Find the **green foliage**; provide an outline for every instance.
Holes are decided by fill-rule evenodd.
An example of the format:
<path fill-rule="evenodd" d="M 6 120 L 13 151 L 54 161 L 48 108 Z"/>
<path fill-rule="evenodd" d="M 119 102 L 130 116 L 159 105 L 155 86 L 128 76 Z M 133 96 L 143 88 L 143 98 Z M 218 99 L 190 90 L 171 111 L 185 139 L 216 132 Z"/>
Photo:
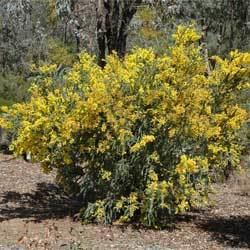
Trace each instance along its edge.
<path fill-rule="evenodd" d="M 0 98 L 2 103 L 11 104 L 15 102 L 19 102 L 24 101 L 25 97 L 27 97 L 27 93 L 29 86 L 29 82 L 24 77 L 20 75 L 8 74 L 0 74 Z"/>
<path fill-rule="evenodd" d="M 12 102 L 14 101 L 7 100 L 1 97 L 0 98 L 0 107 L 3 106 L 10 106 L 15 103 Z M 0 111 L 1 113 L 1 109 Z"/>
<path fill-rule="evenodd" d="M 47 61 L 54 64 L 60 64 L 64 66 L 72 66 L 73 62 L 75 61 L 76 57 L 70 50 L 70 49 L 61 42 L 54 39 L 50 39 L 48 43 L 48 54 Z"/>
<path fill-rule="evenodd" d="M 176 27 L 176 26 L 181 24 L 196 23 L 197 26 L 202 32 L 201 42 L 205 44 L 210 55 L 216 54 L 225 57 L 231 50 L 236 49 L 247 51 L 250 49 L 249 16 L 250 2 L 243 0 L 226 0 L 206 0 L 173 0 L 171 1 L 151 1 L 153 6 L 149 6 L 140 8 L 136 16 L 136 27 L 131 31 L 132 35 L 130 39 L 137 45 L 145 47 L 152 47 L 161 53 L 162 51 L 162 45 L 165 45 L 164 40 L 168 39 Z"/>
<path fill-rule="evenodd" d="M 69 16 L 69 15 L 71 12 L 71 1 L 69 0 L 56 0 L 56 11 L 58 15 L 58 16 L 62 17 L 65 16 Z"/>
<path fill-rule="evenodd" d="M 166 219 L 195 207 L 203 206 L 207 201 L 211 178 L 215 174 L 222 175 L 228 170 L 239 166 L 241 149 L 238 132 L 247 117 L 247 112 L 237 104 L 237 96 L 241 91 L 249 86 L 249 67 L 250 53 L 232 52 L 226 60 L 216 57 L 212 58 L 217 62 L 215 69 L 210 71 L 197 43 L 200 37 L 193 28 L 180 26 L 173 36 L 174 41 L 167 54 L 157 56 L 152 50 L 136 49 L 121 61 L 115 54 L 108 57 L 106 66 L 102 69 L 95 64 L 95 59 L 87 54 L 82 54 L 79 63 L 75 63 L 72 69 L 60 84 L 56 78 L 57 65 L 45 65 L 40 68 L 39 84 L 34 84 L 31 88 L 31 98 L 28 102 L 14 105 L 11 109 L 3 108 L 5 113 L 0 122 L 4 128 L 17 130 L 17 136 L 10 147 L 17 155 L 27 151 L 31 152 L 34 161 L 40 162 L 45 171 L 57 170 L 57 179 L 68 191 L 79 192 L 83 198 L 82 216 L 84 220 L 111 223 L 115 221 L 125 222 L 137 220 L 151 227 L 164 224 Z"/>
<path fill-rule="evenodd" d="M 133 46 L 142 47 L 149 47 L 153 49 L 158 53 L 164 53 L 168 47 L 168 46 L 171 41 L 171 29 L 168 29 L 164 26 L 162 21 L 159 22 L 159 18 L 157 10 L 154 8 L 148 6 L 146 7 L 139 8 L 136 14 L 133 22 L 134 26 L 131 30 L 129 41 L 130 46 L 135 47 Z"/>

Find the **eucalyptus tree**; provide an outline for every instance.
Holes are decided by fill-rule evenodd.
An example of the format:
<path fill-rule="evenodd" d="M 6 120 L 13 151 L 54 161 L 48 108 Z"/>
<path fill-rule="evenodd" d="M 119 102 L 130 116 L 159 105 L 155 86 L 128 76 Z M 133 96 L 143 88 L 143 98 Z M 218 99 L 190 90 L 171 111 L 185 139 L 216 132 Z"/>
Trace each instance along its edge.
<path fill-rule="evenodd" d="M 150 1 L 142 0 L 96 0 L 92 1 L 76 0 L 56 0 L 56 6 L 57 12 L 61 19 L 65 20 L 64 39 L 66 42 L 67 26 L 68 22 L 74 33 L 77 46 L 77 50 L 79 50 L 79 45 L 82 39 L 87 36 L 91 42 L 92 47 L 97 48 L 98 60 L 98 64 L 103 67 L 105 64 L 105 56 L 115 51 L 119 57 L 123 57 L 126 53 L 128 32 L 129 32 L 129 26 L 139 6 L 144 3 L 150 4 Z M 93 37 L 97 38 L 93 43 Z M 92 36 L 94 31 L 96 36 Z M 89 28 L 87 32 L 85 27 Z"/>
<path fill-rule="evenodd" d="M 116 0 L 97 0 L 97 35 L 98 51 L 98 55 L 99 65 L 104 66 L 105 62 L 106 51 L 109 54 L 115 51 L 119 57 L 124 57 L 126 50 L 128 31 L 129 25 L 133 17 L 137 10 L 138 5 L 142 4 L 143 0 L 126 0 L 122 1 Z"/>
<path fill-rule="evenodd" d="M 229 51 L 234 49 L 249 50 L 250 48 L 250 0 L 206 0 L 208 1 L 200 0 L 169 0 L 161 1 L 155 0 L 155 6 L 162 23 L 171 28 L 175 26 L 174 24 L 187 23 L 191 23 L 195 22 L 203 33 L 204 35 L 202 41 L 206 44 L 210 54 L 215 54 L 226 55 Z"/>
<path fill-rule="evenodd" d="M 46 56 L 46 45 L 47 41 L 46 39 L 47 35 L 44 27 L 39 17 L 38 11 L 44 10 L 41 8 L 46 6 L 45 5 L 44 1 L 25 0 L 1 0 L 0 9 L 0 63 L 1 67 L 0 71 L 5 73 L 9 71 L 16 73 L 21 73 L 27 70 L 29 62 L 34 61 L 38 61 L 42 59 Z"/>
<path fill-rule="evenodd" d="M 75 46 L 75 51 L 78 52 L 83 49 L 85 49 L 89 52 L 94 53 L 96 49 L 96 14 L 95 16 L 96 9 L 96 5 L 95 1 L 91 0 L 58 0 L 54 1 L 50 0 L 50 1 L 54 2 L 54 7 L 56 11 L 57 16 L 59 17 L 59 21 L 58 25 L 61 26 L 62 33 L 63 35 L 62 39 L 65 45 L 66 44 Z M 57 34 L 61 34 L 58 31 Z"/>
<path fill-rule="evenodd" d="M 25 61 L 24 57 L 27 52 L 31 42 L 30 35 L 32 29 L 31 24 L 31 7 L 29 1 L 14 1 L 12 0 L 10 1 L 2 0 L 0 8 L 1 23 L 0 30 L 0 61 L 2 68 L 2 72 L 8 69 L 12 70 L 21 69 Z"/>

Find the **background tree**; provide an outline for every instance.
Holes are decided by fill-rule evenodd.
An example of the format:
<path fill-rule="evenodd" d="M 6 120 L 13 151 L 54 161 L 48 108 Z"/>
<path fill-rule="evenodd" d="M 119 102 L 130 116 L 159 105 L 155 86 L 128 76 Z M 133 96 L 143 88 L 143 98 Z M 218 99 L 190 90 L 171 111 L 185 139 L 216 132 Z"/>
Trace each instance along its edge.
<path fill-rule="evenodd" d="M 219 54 L 224 57 L 230 51 L 234 49 L 238 49 L 246 51 L 250 49 L 250 34 L 249 30 L 250 6 L 250 1 L 240 0 L 216 0 L 218 1 L 210 0 L 206 1 L 200 0 L 168 0 L 164 1 L 154 1 L 151 10 L 155 14 L 153 18 L 151 18 L 151 24 L 153 24 L 156 30 L 166 33 L 165 39 L 175 28 L 178 24 L 187 23 L 196 23 L 199 28 L 204 34 L 203 38 L 200 40 L 206 45 L 210 55 Z M 148 42 L 145 38 L 143 42 Z"/>
<path fill-rule="evenodd" d="M 126 53 L 128 30 L 129 25 L 137 9 L 137 6 L 142 3 L 142 0 L 127 0 L 123 1 L 115 0 L 97 0 L 97 32 L 98 54 L 98 65 L 104 66 L 105 63 L 104 60 L 107 52 L 109 55 L 112 51 L 116 51 L 119 57 L 124 57 L 125 53 Z"/>
<path fill-rule="evenodd" d="M 78 53 L 84 50 L 98 56 L 99 65 L 104 65 L 105 56 L 114 50 L 121 58 L 129 50 L 135 46 L 144 47 L 151 47 L 160 54 L 165 52 L 171 39 L 171 34 L 177 25 L 181 23 L 189 23 L 195 21 L 204 35 L 201 41 L 207 49 L 209 55 L 218 54 L 224 57 L 231 49 L 249 50 L 249 33 L 249 19 L 250 5 L 249 1 L 239 0 L 219 0 L 215 1 L 189 0 L 128 0 L 124 1 L 112 0 L 21 0 L 2 0 L 0 7 L 0 92 L 2 99 L 8 92 L 14 101 L 22 100 L 26 91 L 24 85 L 28 85 L 28 79 L 31 75 L 30 64 L 40 65 L 48 63 L 54 63 L 66 67 L 71 66 Z"/>
<path fill-rule="evenodd" d="M 72 47 L 74 52 L 79 52 L 83 49 L 86 49 L 88 52 L 95 53 L 96 49 L 96 15 L 92 14 L 96 12 L 96 5 L 94 1 L 82 0 L 61 0 L 53 1 L 51 0 L 54 5 L 52 8 L 56 10 L 56 14 L 58 18 L 56 23 L 56 30 L 55 34 L 56 38 L 61 32 L 60 40 L 64 42 L 64 44 Z"/>

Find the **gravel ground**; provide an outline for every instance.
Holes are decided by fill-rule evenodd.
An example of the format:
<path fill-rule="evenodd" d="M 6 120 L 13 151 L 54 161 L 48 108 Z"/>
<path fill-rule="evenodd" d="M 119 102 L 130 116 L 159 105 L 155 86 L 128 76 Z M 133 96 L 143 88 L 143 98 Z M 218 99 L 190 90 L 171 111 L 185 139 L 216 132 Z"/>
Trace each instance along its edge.
<path fill-rule="evenodd" d="M 19 159 L 0 154 L 0 250 L 46 250 L 67 250 L 92 249 L 101 250 L 110 249 L 125 250 L 129 249 L 148 250 L 187 249 L 193 250 L 206 249 L 250 249 L 250 187 L 249 182 L 250 178 L 235 176 L 229 180 L 226 184 L 213 186 L 217 193 L 212 197 L 213 205 L 203 211 L 188 213 L 178 218 L 173 226 L 167 230 L 151 230 L 139 227 L 120 225 L 109 226 L 99 225 L 83 225 L 79 222 L 73 220 L 72 216 L 78 209 L 76 202 L 64 195 L 54 183 L 54 176 L 42 174 L 38 165 L 25 162 Z"/>

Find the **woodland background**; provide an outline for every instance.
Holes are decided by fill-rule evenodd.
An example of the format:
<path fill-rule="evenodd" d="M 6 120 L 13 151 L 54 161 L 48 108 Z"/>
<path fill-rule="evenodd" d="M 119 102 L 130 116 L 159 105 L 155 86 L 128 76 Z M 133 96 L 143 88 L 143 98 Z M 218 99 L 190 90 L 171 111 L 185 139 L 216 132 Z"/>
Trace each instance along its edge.
<path fill-rule="evenodd" d="M 38 66 L 47 63 L 57 63 L 61 72 L 71 66 L 73 62 L 77 60 L 77 56 L 80 51 L 86 51 L 94 55 L 98 55 L 97 32 L 97 26 L 96 1 L 87 0 L 1 0 L 0 7 L 0 103 L 7 104 L 23 100 L 27 97 L 27 89 L 34 76 L 30 70 L 32 64 Z M 157 1 L 139 1 L 136 5 L 136 12 L 126 32 L 128 37 L 127 42 L 127 50 L 136 47 L 152 47 L 158 53 L 162 53 L 165 49 L 176 26 L 182 23 L 189 24 L 195 22 L 197 26 L 204 34 L 201 41 L 208 56 L 216 54 L 224 57 L 232 50 L 237 48 L 242 51 L 249 51 L 250 36 L 249 28 L 250 4 L 248 0 L 210 0 L 206 1 L 198 0 L 171 0 Z"/>

